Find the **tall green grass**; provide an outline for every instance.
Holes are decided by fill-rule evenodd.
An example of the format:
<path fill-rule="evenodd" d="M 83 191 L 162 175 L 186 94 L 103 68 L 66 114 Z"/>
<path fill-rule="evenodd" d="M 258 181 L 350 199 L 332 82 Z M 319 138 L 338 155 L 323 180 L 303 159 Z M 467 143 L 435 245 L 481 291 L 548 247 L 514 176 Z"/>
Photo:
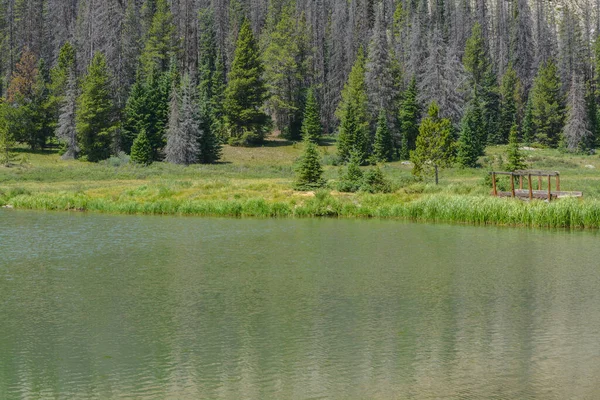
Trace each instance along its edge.
<path fill-rule="evenodd" d="M 204 200 L 169 198 L 160 198 L 149 201 L 123 199 L 93 198 L 81 193 L 31 193 L 16 191 L 0 195 L 0 202 L 21 209 L 48 210 L 70 210 L 130 214 L 183 215 L 239 217 L 325 217 L 364 218 L 390 218 L 432 222 L 449 222 L 482 225 L 496 225 L 559 228 L 600 228 L 600 200 L 563 199 L 549 203 L 542 201 L 525 202 L 520 200 L 495 198 L 483 196 L 438 194 L 426 195 L 412 200 L 395 195 L 375 194 L 363 194 L 352 197 L 337 197 L 321 191 L 316 196 L 300 200 L 296 198 L 284 201 L 270 201 L 260 198 L 221 200 Z"/>

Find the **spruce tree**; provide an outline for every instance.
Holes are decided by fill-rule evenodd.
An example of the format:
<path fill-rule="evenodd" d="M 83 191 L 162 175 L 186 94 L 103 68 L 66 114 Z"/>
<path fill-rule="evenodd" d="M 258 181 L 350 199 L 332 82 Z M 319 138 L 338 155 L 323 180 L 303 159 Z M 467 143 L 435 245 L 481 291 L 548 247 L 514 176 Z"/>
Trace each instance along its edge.
<path fill-rule="evenodd" d="M 357 192 L 362 185 L 363 181 L 363 173 L 360 167 L 362 161 L 360 153 L 356 151 L 352 151 L 349 158 L 345 171 L 342 169 L 340 169 L 339 174 L 340 179 L 338 183 L 338 190 L 341 192 Z"/>
<path fill-rule="evenodd" d="M 238 36 L 234 59 L 229 76 L 229 81 L 225 91 L 224 108 L 224 117 L 226 128 L 229 134 L 230 143 L 236 145 L 244 145 L 259 144 L 263 142 L 267 130 L 270 124 L 270 118 L 261 110 L 267 93 L 262 77 L 264 68 L 259 56 L 258 46 L 251 29 L 250 22 L 246 19 L 243 23 Z"/>
<path fill-rule="evenodd" d="M 394 144 L 392 135 L 388 127 L 386 112 L 382 109 L 379 114 L 373 149 L 373 159 L 376 163 L 381 162 L 392 161 L 394 153 Z"/>
<path fill-rule="evenodd" d="M 2 100 L 0 103 L 0 164 L 9 167 L 11 159 L 11 155 L 10 151 L 15 145 L 15 140 L 12 133 L 10 129 L 9 121 L 10 115 L 10 110 L 11 106 Z"/>
<path fill-rule="evenodd" d="M 522 127 L 522 138 L 525 144 L 529 145 L 533 143 L 535 131 L 534 129 L 533 114 L 533 108 L 532 103 L 533 105 L 531 91 L 526 105 L 523 118 Z"/>
<path fill-rule="evenodd" d="M 568 111 L 566 121 L 563 132 L 563 138 L 566 149 L 570 151 L 584 151 L 590 149 L 593 145 L 593 134 L 590 128 L 589 116 L 587 107 L 585 87 L 581 78 L 575 75 L 573 75 L 568 101 Z"/>
<path fill-rule="evenodd" d="M 51 98 L 50 101 L 57 116 L 63 103 L 63 98 L 66 94 L 72 75 L 76 75 L 76 68 L 75 49 L 68 41 L 61 47 L 56 66 L 51 70 L 50 74 L 51 78 L 50 91 Z"/>
<path fill-rule="evenodd" d="M 401 104 L 399 115 L 399 122 L 402 141 L 400 158 L 404 160 L 408 160 L 410 156 L 410 151 L 415 149 L 416 141 L 419 129 L 420 107 L 417 101 L 417 89 L 416 80 L 414 76 L 408 88 L 404 94 L 404 98 Z"/>
<path fill-rule="evenodd" d="M 296 180 L 294 186 L 295 189 L 300 190 L 312 190 L 324 186 L 324 181 L 322 177 L 323 172 L 317 147 L 311 140 L 307 138 L 304 141 L 305 148 L 299 164 L 296 170 Z"/>
<path fill-rule="evenodd" d="M 302 134 L 304 139 L 307 139 L 314 143 L 318 143 L 321 138 L 323 131 L 318 105 L 313 88 L 310 88 L 308 91 L 303 120 L 302 129 Z"/>
<path fill-rule="evenodd" d="M 143 51 L 140 58 L 142 70 L 146 76 L 156 73 L 163 73 L 169 70 L 171 60 L 175 54 L 175 26 L 173 23 L 173 17 L 167 0 L 156 0 L 155 11 L 152 18 L 152 22 L 148 32 Z"/>
<path fill-rule="evenodd" d="M 587 116 L 591 133 L 590 143 L 589 144 L 592 151 L 594 149 L 598 142 L 600 125 L 599 124 L 598 114 L 600 110 L 596 101 L 594 90 L 592 84 L 588 83 L 586 86 L 586 96 Z"/>
<path fill-rule="evenodd" d="M 557 147 L 564 122 L 564 101 L 561 90 L 561 83 L 556 66 L 551 60 L 541 66 L 535 79 L 533 87 L 531 91 L 532 101 L 531 107 L 534 138 L 539 143 L 552 147 Z"/>
<path fill-rule="evenodd" d="M 368 159 L 370 145 L 369 122 L 367 107 L 367 98 L 365 80 L 365 57 L 361 49 L 351 72 L 342 92 L 342 99 L 336 113 L 341 122 L 340 123 L 338 139 L 338 152 L 339 158 L 343 161 L 347 161 L 353 151 L 357 152 L 363 165 Z"/>
<path fill-rule="evenodd" d="M 72 68 L 64 94 L 61 98 L 61 103 L 56 131 L 56 135 L 62 147 L 62 159 L 68 160 L 76 158 L 79 152 L 79 148 L 77 144 L 76 119 L 77 89 L 77 81 L 74 70 Z"/>
<path fill-rule="evenodd" d="M 300 56 L 302 47 L 301 38 L 298 31 L 298 25 L 294 19 L 295 6 L 291 3 L 287 3 L 278 11 L 271 5 L 266 29 L 268 33 L 263 36 L 264 44 L 263 60 L 265 67 L 265 80 L 269 93 L 266 103 L 268 108 L 273 114 L 276 127 L 284 137 L 293 140 L 299 139 L 301 135 L 301 116 L 303 96 L 305 89 L 303 73 L 306 69 Z"/>
<path fill-rule="evenodd" d="M 502 78 L 500 89 L 500 112 L 498 126 L 498 137 L 492 137 L 491 143 L 506 143 L 511 129 L 514 124 L 519 122 L 518 117 L 523 105 L 522 104 L 523 101 L 521 95 L 522 87 L 513 66 L 509 66 Z"/>
<path fill-rule="evenodd" d="M 90 161 L 94 162 L 108 158 L 111 152 L 111 145 L 115 129 L 114 120 L 114 107 L 111 95 L 110 78 L 105 58 L 102 53 L 96 53 L 90 64 L 86 75 L 83 79 L 77 104 L 76 127 L 80 155 Z"/>
<path fill-rule="evenodd" d="M 469 73 L 473 88 L 478 89 L 483 83 L 486 75 L 491 68 L 491 64 L 487 52 L 485 41 L 480 23 L 477 22 L 473 27 L 471 36 L 467 41 L 463 57 L 463 61 L 466 71 Z"/>
<path fill-rule="evenodd" d="M 122 126 L 121 147 L 123 151 L 129 154 L 134 141 L 142 130 L 146 131 L 152 107 L 149 100 L 148 87 L 143 83 L 142 79 L 139 79 L 132 85 L 130 93 L 125 106 Z"/>
<path fill-rule="evenodd" d="M 416 149 L 411 152 L 411 160 L 413 164 L 413 174 L 418 177 L 422 178 L 426 176 L 434 175 L 436 186 L 439 181 L 439 170 L 451 166 L 454 159 L 454 148 L 452 122 L 448 119 L 443 119 L 439 117 L 440 111 L 436 103 L 432 102 L 428 111 L 428 116 L 421 123 L 419 127 L 419 133 L 416 143 Z"/>
<path fill-rule="evenodd" d="M 169 100 L 170 91 L 175 74 L 171 71 L 160 74 L 155 72 L 145 78 L 140 73 L 136 82 L 132 85 L 130 94 L 125 106 L 122 125 L 123 129 L 121 140 L 122 151 L 129 153 L 134 140 L 144 129 L 152 147 L 153 161 L 159 160 L 161 152 L 165 145 L 165 133 L 168 120 Z"/>
<path fill-rule="evenodd" d="M 199 112 L 199 127 L 201 131 L 201 134 L 198 139 L 198 147 L 199 151 L 198 158 L 198 162 L 205 164 L 209 164 L 217 162 L 221 156 L 222 148 L 220 139 L 215 132 L 215 124 L 213 119 L 212 108 L 210 104 L 210 99 L 200 94 L 198 102 Z"/>
<path fill-rule="evenodd" d="M 179 80 L 179 73 L 173 64 L 169 71 L 163 73 L 157 76 L 153 75 L 147 80 L 146 85 L 148 89 L 148 106 L 150 110 L 149 117 L 145 129 L 153 149 L 153 160 L 160 160 L 160 155 L 166 144 L 166 129 L 169 119 L 169 108 L 172 88 Z"/>
<path fill-rule="evenodd" d="M 50 91 L 50 72 L 44 60 L 40 59 L 38 66 L 38 73 L 34 87 L 34 95 L 32 101 L 29 105 L 32 110 L 32 114 L 34 121 L 34 136 L 29 143 L 34 143 L 32 148 L 45 148 L 48 140 L 53 136 L 56 124 L 55 120 L 56 116 Z"/>
<path fill-rule="evenodd" d="M 200 16 L 200 21 L 201 31 L 199 40 L 200 52 L 199 67 L 198 102 L 200 118 L 200 127 L 202 134 L 199 138 L 199 153 L 198 160 L 200 163 L 207 164 L 217 162 L 221 155 L 221 139 L 219 136 L 219 117 L 218 112 L 215 108 L 223 107 L 214 102 L 216 95 L 215 90 L 222 90 L 222 87 L 215 87 L 216 82 L 217 67 L 218 59 L 216 45 L 216 33 L 214 29 L 214 21 L 212 12 L 207 9 L 201 11 Z"/>
<path fill-rule="evenodd" d="M 484 154 L 486 134 L 481 104 L 478 97 L 474 96 L 469 105 L 462 119 L 460 137 L 458 142 L 457 157 L 457 161 L 461 167 L 476 168 L 479 156 Z"/>
<path fill-rule="evenodd" d="M 150 142 L 146 133 L 145 129 L 142 129 L 134 141 L 131 150 L 131 161 L 137 164 L 148 165 L 152 163 L 153 159 L 153 150 Z"/>
<path fill-rule="evenodd" d="M 212 130 L 221 143 L 227 141 L 227 133 L 224 115 L 225 114 L 224 110 L 225 92 L 227 87 L 225 73 L 225 66 L 222 55 L 218 50 L 217 52 L 215 70 L 212 76 L 212 94 L 211 103 L 212 125 Z"/>
<path fill-rule="evenodd" d="M 370 193 L 388 193 L 392 191 L 392 187 L 390 183 L 386 178 L 379 166 L 374 166 L 376 167 L 370 169 L 363 174 L 362 184 L 359 191 Z"/>
<path fill-rule="evenodd" d="M 13 108 L 9 113 L 10 117 L 9 123 L 12 134 L 16 141 L 27 144 L 33 150 L 44 147 L 52 129 L 50 125 L 52 118 L 49 107 L 48 77 L 44 62 L 40 60 L 28 49 L 24 49 L 20 59 L 16 66 L 7 89 L 7 100 Z"/>
<path fill-rule="evenodd" d="M 512 171 L 521 170 L 526 168 L 526 165 L 524 161 L 524 158 L 520 150 L 518 138 L 518 128 L 516 124 L 514 124 L 511 129 L 509 136 L 509 142 L 507 150 L 507 170 Z"/>
<path fill-rule="evenodd" d="M 498 141 L 497 136 L 499 131 L 500 115 L 500 94 L 496 75 L 492 68 L 490 68 L 485 75 L 481 86 L 480 95 L 482 110 L 482 118 L 484 134 L 483 143 L 495 143 Z"/>

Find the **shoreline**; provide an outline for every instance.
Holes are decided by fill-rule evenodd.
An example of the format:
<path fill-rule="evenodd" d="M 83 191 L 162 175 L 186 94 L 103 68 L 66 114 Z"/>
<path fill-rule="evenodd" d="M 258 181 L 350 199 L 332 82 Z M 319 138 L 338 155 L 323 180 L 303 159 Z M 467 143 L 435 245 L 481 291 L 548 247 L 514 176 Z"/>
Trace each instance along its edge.
<path fill-rule="evenodd" d="M 549 203 L 542 201 L 525 202 L 520 200 L 489 197 L 478 195 L 456 195 L 440 194 L 422 195 L 416 198 L 399 200 L 398 195 L 364 194 L 349 196 L 337 196 L 325 191 L 318 191 L 315 196 L 308 192 L 301 201 L 294 197 L 286 201 L 277 201 L 258 198 L 223 200 L 200 200 L 173 198 L 145 201 L 95 198 L 79 193 L 46 193 L 18 194 L 12 197 L 0 198 L 0 207 L 13 208 L 18 210 L 63 211 L 136 215 L 167 215 L 240 218 L 249 217 L 272 218 L 368 218 L 391 219 L 425 222 L 457 223 L 478 226 L 503 226 L 541 228 L 600 229 L 600 200 L 563 199 Z"/>

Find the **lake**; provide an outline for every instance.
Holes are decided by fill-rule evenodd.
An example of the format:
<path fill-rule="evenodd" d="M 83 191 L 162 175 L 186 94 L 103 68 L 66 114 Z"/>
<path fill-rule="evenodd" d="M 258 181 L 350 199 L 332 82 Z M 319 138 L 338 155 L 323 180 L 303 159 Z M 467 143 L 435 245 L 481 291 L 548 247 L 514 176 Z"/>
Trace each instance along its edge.
<path fill-rule="evenodd" d="M 596 399 L 600 398 L 600 241 L 598 231 L 574 232 L 406 223 L 397 221 L 314 219 L 224 219 L 44 213 L 0 210 L 0 399 Z"/>

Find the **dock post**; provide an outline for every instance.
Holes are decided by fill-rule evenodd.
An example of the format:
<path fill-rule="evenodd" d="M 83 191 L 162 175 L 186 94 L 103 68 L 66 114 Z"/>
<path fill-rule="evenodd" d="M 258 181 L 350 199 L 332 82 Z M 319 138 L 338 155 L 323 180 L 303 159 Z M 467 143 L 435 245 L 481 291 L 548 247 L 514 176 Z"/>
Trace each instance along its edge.
<path fill-rule="evenodd" d="M 522 190 L 523 188 L 523 176 L 521 175 L 519 175 L 519 189 Z"/>
<path fill-rule="evenodd" d="M 511 192 L 513 199 L 516 195 L 515 192 L 515 188 L 514 175 L 515 174 L 511 173 Z"/>
<path fill-rule="evenodd" d="M 498 195 L 497 191 L 496 176 L 495 172 L 492 172 L 493 191 L 493 195 L 497 197 Z"/>
<path fill-rule="evenodd" d="M 528 174 L 528 181 L 529 195 L 529 199 L 532 200 L 533 200 L 533 194 L 532 179 L 531 174 Z"/>
<path fill-rule="evenodd" d="M 551 177 L 552 176 L 548 175 L 548 200 L 550 203 L 551 199 Z"/>

